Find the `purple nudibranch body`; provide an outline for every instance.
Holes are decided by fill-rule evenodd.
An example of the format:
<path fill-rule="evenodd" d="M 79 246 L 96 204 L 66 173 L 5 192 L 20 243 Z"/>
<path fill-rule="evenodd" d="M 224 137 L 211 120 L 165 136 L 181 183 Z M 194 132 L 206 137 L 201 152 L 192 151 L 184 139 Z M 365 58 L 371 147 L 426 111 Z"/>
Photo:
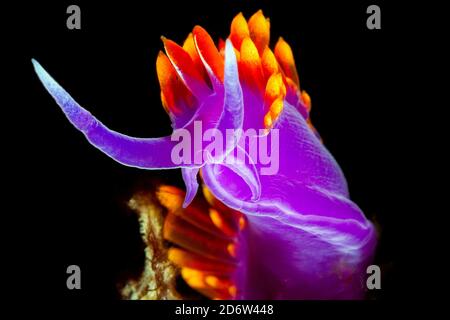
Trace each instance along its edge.
<path fill-rule="evenodd" d="M 359 299 L 364 297 L 367 276 L 366 268 L 372 261 L 377 241 L 376 230 L 357 205 L 350 200 L 346 179 L 336 161 L 325 147 L 310 120 L 310 97 L 301 89 L 292 53 L 288 44 L 281 37 L 273 51 L 269 48 L 270 24 L 260 10 L 247 22 L 240 13 L 232 22 L 230 36 L 216 47 L 207 32 L 201 27 L 195 27 L 182 46 L 163 38 L 166 54 L 160 52 L 156 61 L 163 105 L 171 118 L 174 133 L 181 129 L 195 136 L 196 123 L 202 123 L 202 134 L 209 130 L 215 138 L 227 136 L 227 132 L 233 132 L 223 148 L 206 154 L 203 146 L 192 144 L 188 151 L 194 155 L 200 152 L 205 155 L 200 162 L 190 163 L 174 161 L 173 150 L 179 143 L 171 136 L 156 138 L 137 138 L 124 135 L 109 129 L 82 107 L 33 59 L 33 64 L 38 77 L 73 125 L 82 132 L 91 144 L 122 165 L 152 170 L 181 168 L 186 190 L 183 208 L 187 210 L 197 195 L 199 171 L 205 188 L 229 210 L 243 213 L 247 225 L 234 239 L 239 245 L 239 250 L 234 254 L 233 270 L 226 273 L 228 296 L 213 278 L 221 279 L 221 274 L 194 268 L 183 265 L 190 273 L 204 279 L 206 289 L 202 287 L 200 291 L 213 298 L 220 297 L 242 299 Z M 260 161 L 251 150 L 251 141 L 278 153 L 276 174 L 263 174 L 267 164 Z M 198 249 L 192 256 L 201 259 L 202 249 L 185 248 L 185 256 Z M 241 152 L 244 161 L 236 157 Z"/>

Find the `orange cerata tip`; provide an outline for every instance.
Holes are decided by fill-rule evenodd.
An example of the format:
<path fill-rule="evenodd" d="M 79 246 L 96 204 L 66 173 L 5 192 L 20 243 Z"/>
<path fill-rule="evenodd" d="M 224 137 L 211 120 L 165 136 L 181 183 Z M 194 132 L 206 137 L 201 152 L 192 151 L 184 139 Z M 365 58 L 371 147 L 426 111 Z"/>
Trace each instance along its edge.
<path fill-rule="evenodd" d="M 278 63 L 275 56 L 270 48 L 266 47 L 263 52 L 261 59 L 262 66 L 265 78 L 266 79 L 267 79 L 273 74 L 278 72 L 279 68 Z"/>
<path fill-rule="evenodd" d="M 195 45 L 192 33 L 189 33 L 183 44 L 182 48 L 191 56 L 192 60 L 196 60 L 199 59 L 199 58 Z"/>
<path fill-rule="evenodd" d="M 281 73 L 277 73 L 270 76 L 270 77 L 267 82 L 266 86 L 265 97 L 265 102 L 267 105 L 271 105 L 274 100 L 279 98 L 283 99 L 285 97 L 286 93 L 286 88 L 283 82 L 283 79 Z"/>
<path fill-rule="evenodd" d="M 267 129 L 271 129 L 273 123 L 272 118 L 270 112 L 268 113 L 264 116 L 264 127 Z"/>
<path fill-rule="evenodd" d="M 292 50 L 288 43 L 281 37 L 280 37 L 275 47 L 275 55 L 284 72 L 286 76 L 292 79 L 297 86 L 299 86 L 299 80 L 295 64 L 295 62 Z"/>
<path fill-rule="evenodd" d="M 267 20 L 264 16 L 262 10 L 259 10 L 249 19 L 248 24 L 251 39 L 253 40 L 257 48 L 260 55 L 262 55 L 265 48 L 269 45 L 270 37 L 270 25 Z"/>
<path fill-rule="evenodd" d="M 244 38 L 248 37 L 251 35 L 250 34 L 247 22 L 244 17 L 242 13 L 238 13 L 240 14 L 236 15 L 231 24 L 230 37 L 234 47 L 240 50 L 241 44 Z"/>
<path fill-rule="evenodd" d="M 254 65 L 252 66 L 260 65 L 260 59 L 259 54 L 255 45 L 251 39 L 252 38 L 246 37 L 242 42 L 240 53 L 241 53 L 241 62 L 246 63 Z"/>
<path fill-rule="evenodd" d="M 218 46 L 219 53 L 220 53 L 223 58 L 225 54 L 225 46 L 226 44 L 224 39 L 220 38 L 219 37 L 217 48 Z"/>
<path fill-rule="evenodd" d="M 271 104 L 270 109 L 271 118 L 276 119 L 283 109 L 283 100 L 282 98 L 278 98 Z"/>
<path fill-rule="evenodd" d="M 210 90 L 200 72 L 196 67 L 191 57 L 183 48 L 173 41 L 168 39 L 164 37 L 161 37 L 168 57 L 175 68 L 178 74 L 183 80 L 185 84 L 193 94 L 197 97 L 201 97 L 210 94 Z"/>
<path fill-rule="evenodd" d="M 252 84 L 256 84 L 258 88 L 262 89 L 263 83 L 263 78 L 261 62 L 257 48 L 249 36 L 242 41 L 240 53 L 240 66 L 245 74 L 246 81 Z"/>
<path fill-rule="evenodd" d="M 201 293 L 210 298 L 215 299 L 229 299 L 233 297 L 230 291 L 230 287 L 234 286 L 229 279 L 221 279 L 215 275 L 213 275 L 197 270 L 186 268 L 182 268 L 181 275 L 186 282 L 193 288 L 197 289 Z"/>
<path fill-rule="evenodd" d="M 304 90 L 303 90 L 301 94 L 302 99 L 305 105 L 308 112 L 310 112 L 311 108 L 311 99 L 308 93 Z"/>
<path fill-rule="evenodd" d="M 210 287 L 217 289 L 227 289 L 234 284 L 233 283 L 233 282 L 228 279 L 224 278 L 220 278 L 216 276 L 211 275 L 207 275 L 209 276 L 206 276 L 205 281 Z"/>
<path fill-rule="evenodd" d="M 238 230 L 235 229 L 232 222 L 233 222 L 225 213 L 221 213 L 217 210 L 210 207 L 209 212 L 210 218 L 214 225 L 224 234 L 230 237 L 232 237 L 236 236 Z"/>
<path fill-rule="evenodd" d="M 214 43 L 214 42 L 206 30 L 199 26 L 195 26 L 193 30 L 194 41 L 197 48 L 204 60 L 211 70 L 210 70 L 222 83 L 224 78 L 224 60 Z"/>
<path fill-rule="evenodd" d="M 185 192 L 173 186 L 160 185 L 156 192 L 156 196 L 159 202 L 166 208 L 170 211 L 173 212 L 181 208 L 185 197 Z"/>
<path fill-rule="evenodd" d="M 209 78 L 207 74 L 204 66 L 199 55 L 195 45 L 193 33 L 189 33 L 188 37 L 185 40 L 182 47 L 189 55 L 191 58 L 194 65 L 197 70 L 199 70 L 205 82 L 209 84 Z"/>
<path fill-rule="evenodd" d="M 164 53 L 160 51 L 157 58 L 156 65 L 157 76 L 161 87 L 161 96 L 163 105 L 167 112 L 177 115 L 181 114 L 183 111 L 182 105 L 191 106 L 193 102 L 193 98 L 191 94 L 179 77 L 169 59 Z"/>
<path fill-rule="evenodd" d="M 195 269 L 207 272 L 215 272 L 220 273 L 226 275 L 233 273 L 235 270 L 235 265 L 233 264 L 222 261 L 215 259 L 210 259 L 205 257 L 186 250 L 181 249 L 173 247 L 169 249 L 168 254 L 168 259 L 180 267 L 185 268 L 183 267 Z"/>

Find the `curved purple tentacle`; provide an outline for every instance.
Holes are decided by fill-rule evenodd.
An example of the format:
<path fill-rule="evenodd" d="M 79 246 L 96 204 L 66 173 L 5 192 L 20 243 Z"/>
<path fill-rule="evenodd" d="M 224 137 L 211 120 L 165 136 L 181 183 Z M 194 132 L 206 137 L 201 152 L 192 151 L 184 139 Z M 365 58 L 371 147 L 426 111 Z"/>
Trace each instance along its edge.
<path fill-rule="evenodd" d="M 236 58 L 233 47 L 230 40 L 227 40 L 225 50 L 225 64 L 223 89 L 217 88 L 215 89 L 224 91 L 222 112 L 216 126 L 212 128 L 214 131 L 213 136 L 216 135 L 215 139 L 220 139 L 226 136 L 226 144 L 223 153 L 216 154 L 213 158 L 211 154 L 206 155 L 205 162 L 223 162 L 227 156 L 237 145 L 240 138 L 244 115 L 243 96 L 242 90 L 240 85 L 239 76 Z M 197 177 L 198 169 L 182 169 L 183 179 L 187 188 L 186 197 L 183 206 L 187 207 L 196 194 L 198 187 Z M 197 119 L 199 120 L 205 118 L 204 122 L 209 120 L 210 124 L 212 119 L 207 118 L 207 111 L 211 112 L 209 105 L 205 104 L 200 110 Z M 258 189 L 258 186 L 249 186 L 253 190 Z M 203 152 L 203 150 L 194 150 L 194 155 L 198 152 Z M 247 178 L 246 181 L 252 181 Z"/>
<path fill-rule="evenodd" d="M 177 142 L 171 140 L 170 136 L 158 138 L 140 138 L 132 137 L 119 133 L 108 128 L 98 120 L 89 112 L 78 104 L 45 70 L 34 58 L 32 61 L 37 75 L 44 86 L 61 108 L 70 122 L 80 131 L 84 134 L 89 142 L 94 146 L 116 161 L 124 165 L 134 167 L 145 169 L 163 169 L 176 168 L 189 165 L 175 165 L 171 158 L 171 151 Z"/>
<path fill-rule="evenodd" d="M 199 168 L 182 168 L 182 177 L 185 183 L 186 189 L 186 193 L 185 198 L 183 204 L 183 208 L 186 208 L 192 201 L 196 195 L 198 190 L 199 185 L 197 179 L 197 175 L 199 171 Z"/>

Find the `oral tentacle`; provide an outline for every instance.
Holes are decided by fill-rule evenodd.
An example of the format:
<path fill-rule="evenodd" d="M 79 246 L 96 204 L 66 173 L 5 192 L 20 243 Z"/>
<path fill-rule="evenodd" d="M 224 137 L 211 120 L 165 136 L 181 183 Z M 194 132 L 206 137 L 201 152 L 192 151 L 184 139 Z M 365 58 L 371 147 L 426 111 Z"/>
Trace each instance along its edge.
<path fill-rule="evenodd" d="M 224 93 L 223 110 L 217 125 L 215 133 L 220 132 L 222 137 L 224 133 L 227 138 L 224 151 L 219 154 L 216 154 L 213 158 L 211 154 L 204 155 L 212 159 L 203 159 L 203 161 L 218 161 L 222 162 L 227 156 L 236 146 L 239 140 L 243 121 L 243 103 L 242 90 L 240 86 L 238 69 L 236 60 L 231 42 L 227 40 L 226 47 L 225 60 L 223 81 Z M 183 177 L 187 189 L 186 198 L 183 206 L 187 207 L 194 197 L 198 189 L 197 174 L 200 169 L 182 169 Z M 204 37 L 202 29 L 197 29 L 194 36 L 200 36 Z M 208 54 L 210 58 L 208 60 L 219 58 L 215 57 L 211 58 L 215 53 L 213 52 Z M 232 135 L 228 134 L 226 130 L 232 130 Z M 206 42 L 210 40 L 202 39 L 200 43 Z M 209 66 L 205 66 L 211 71 L 212 70 Z M 200 47 L 205 46 L 202 43 Z M 216 136 L 215 139 L 221 138 Z M 219 79 L 222 76 L 218 75 Z M 217 72 L 215 70 L 214 76 Z M 197 153 L 199 150 L 195 150 Z"/>
<path fill-rule="evenodd" d="M 197 175 L 199 171 L 199 168 L 182 168 L 182 175 L 186 188 L 186 196 L 184 200 L 183 207 L 184 208 L 185 208 L 191 203 L 195 196 L 197 192 L 199 185 L 197 179 Z"/>
<path fill-rule="evenodd" d="M 220 118 L 217 128 L 220 132 L 224 133 L 227 138 L 226 141 L 225 153 L 222 158 L 227 156 L 237 145 L 239 141 L 244 118 L 244 102 L 242 89 L 240 83 L 237 62 L 232 44 L 229 40 L 227 40 L 225 49 L 224 94 L 224 103 L 223 112 Z M 233 139 L 229 140 L 229 135 L 226 134 L 227 130 L 231 130 L 233 135 Z"/>
<path fill-rule="evenodd" d="M 171 141 L 171 137 L 151 138 L 142 138 L 132 137 L 119 133 L 108 128 L 98 120 L 89 112 L 78 104 L 45 70 L 36 60 L 32 60 L 35 71 L 44 86 L 60 107 L 68 119 L 78 130 L 82 132 L 90 143 L 97 148 L 116 161 L 124 165 L 134 167 L 145 169 L 170 169 L 180 167 L 174 164 L 171 157 L 171 151 L 176 144 L 176 142 Z"/>

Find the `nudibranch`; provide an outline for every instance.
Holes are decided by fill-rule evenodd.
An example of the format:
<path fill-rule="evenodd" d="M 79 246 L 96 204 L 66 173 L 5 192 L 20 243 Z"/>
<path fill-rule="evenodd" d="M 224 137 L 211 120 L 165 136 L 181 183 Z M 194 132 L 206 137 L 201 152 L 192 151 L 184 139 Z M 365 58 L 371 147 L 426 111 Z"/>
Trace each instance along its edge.
<path fill-rule="evenodd" d="M 182 46 L 162 37 L 165 52 L 158 53 L 156 69 L 160 84 L 162 104 L 170 117 L 174 131 L 171 136 L 156 138 L 139 138 L 123 135 L 108 128 L 82 107 L 33 59 L 34 68 L 41 81 L 73 125 L 82 132 L 91 144 L 119 163 L 143 169 L 181 169 L 186 191 L 164 187 L 158 191 L 159 198 L 169 211 L 164 224 L 164 236 L 176 245 L 169 253 L 169 258 L 180 267 L 182 275 L 191 286 L 211 298 L 236 299 L 358 299 L 364 297 L 366 269 L 372 260 L 377 240 L 375 228 L 349 196 L 346 179 L 336 161 L 325 147 L 310 120 L 311 99 L 301 87 L 291 48 L 283 38 L 279 39 L 272 51 L 270 47 L 270 23 L 259 10 L 247 21 L 241 13 L 232 20 L 229 37 L 216 46 L 208 33 L 201 26 L 195 26 Z M 180 161 L 174 152 L 179 146 L 180 133 L 199 134 L 209 133 L 208 141 L 217 141 L 226 136 L 222 148 L 208 148 L 201 142 L 188 144 L 183 153 L 189 152 L 197 161 Z M 255 144 L 260 148 L 267 148 L 278 155 L 275 171 L 267 172 L 267 165 L 252 148 Z M 199 205 L 196 199 L 200 177 L 207 204 Z"/>

